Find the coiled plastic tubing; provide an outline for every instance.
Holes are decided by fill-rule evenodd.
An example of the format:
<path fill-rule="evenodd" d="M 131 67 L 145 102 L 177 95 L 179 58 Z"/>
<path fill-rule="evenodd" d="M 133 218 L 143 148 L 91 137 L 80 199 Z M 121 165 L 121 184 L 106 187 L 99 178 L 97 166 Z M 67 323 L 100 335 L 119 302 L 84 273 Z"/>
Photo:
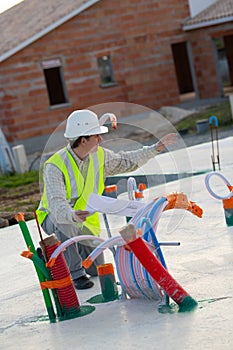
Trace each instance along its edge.
<path fill-rule="evenodd" d="M 221 173 L 217 172 L 212 172 L 208 174 L 207 174 L 205 178 L 205 184 L 208 191 L 215 199 L 222 200 L 228 199 L 232 197 L 233 197 L 233 187 L 227 179 Z M 228 188 L 230 192 L 225 196 L 221 196 L 215 193 L 212 189 L 210 185 L 210 180 L 212 176 L 216 176 L 222 179 L 225 184 Z"/>

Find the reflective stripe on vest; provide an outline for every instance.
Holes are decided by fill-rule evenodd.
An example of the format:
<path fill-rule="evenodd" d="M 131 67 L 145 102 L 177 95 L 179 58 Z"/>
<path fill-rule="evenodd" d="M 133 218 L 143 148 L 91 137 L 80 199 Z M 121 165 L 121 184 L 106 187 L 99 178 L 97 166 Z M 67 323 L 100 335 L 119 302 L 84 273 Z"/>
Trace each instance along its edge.
<path fill-rule="evenodd" d="M 89 164 L 85 184 L 84 179 L 74 159 L 66 147 L 56 153 L 45 162 L 44 164 L 51 163 L 58 167 L 62 172 L 65 180 L 66 190 L 66 197 L 70 202 L 74 210 L 85 210 L 89 195 L 92 193 L 102 194 L 104 187 L 104 152 L 102 148 L 98 146 L 98 152 L 89 155 Z M 94 235 L 98 235 L 100 232 L 100 222 L 98 213 L 95 213 L 88 217 L 84 223 L 84 225 L 92 231 Z M 40 205 L 37 211 L 37 217 L 40 225 L 48 214 L 48 203 L 46 195 L 46 186 L 44 190 Z"/>

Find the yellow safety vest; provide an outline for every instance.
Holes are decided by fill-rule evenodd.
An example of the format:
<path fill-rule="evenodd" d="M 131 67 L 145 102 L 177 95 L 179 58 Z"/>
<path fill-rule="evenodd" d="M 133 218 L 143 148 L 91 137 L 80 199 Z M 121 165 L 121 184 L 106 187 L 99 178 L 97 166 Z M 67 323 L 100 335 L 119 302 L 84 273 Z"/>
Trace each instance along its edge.
<path fill-rule="evenodd" d="M 66 147 L 57 152 L 46 161 L 45 164 L 49 163 L 53 164 L 62 171 L 65 180 L 66 190 L 66 199 L 70 202 L 73 209 L 76 210 L 85 210 L 90 193 L 102 194 L 104 190 L 104 150 L 99 146 L 97 152 L 89 155 L 90 159 L 87 173 L 86 182 L 84 179 L 73 157 Z M 40 205 L 36 212 L 39 224 L 41 224 L 49 213 L 48 202 L 46 195 L 46 188 L 45 185 Z M 98 236 L 100 232 L 100 225 L 99 214 L 96 212 L 88 217 L 84 223 L 85 226 L 91 230 L 94 235 Z M 78 226 L 82 226 L 79 222 Z"/>

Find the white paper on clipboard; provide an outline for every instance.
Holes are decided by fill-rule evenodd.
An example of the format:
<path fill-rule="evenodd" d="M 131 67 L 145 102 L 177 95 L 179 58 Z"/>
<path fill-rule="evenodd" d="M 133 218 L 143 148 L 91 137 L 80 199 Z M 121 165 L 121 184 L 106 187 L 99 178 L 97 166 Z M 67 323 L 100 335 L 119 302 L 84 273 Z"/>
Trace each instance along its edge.
<path fill-rule="evenodd" d="M 130 201 L 112 198 L 105 196 L 100 196 L 96 194 L 90 194 L 89 199 L 85 210 L 89 211 L 91 213 L 98 212 L 113 215 L 125 216 L 132 217 L 136 214 L 138 210 L 145 206 L 145 203 L 137 201 Z"/>

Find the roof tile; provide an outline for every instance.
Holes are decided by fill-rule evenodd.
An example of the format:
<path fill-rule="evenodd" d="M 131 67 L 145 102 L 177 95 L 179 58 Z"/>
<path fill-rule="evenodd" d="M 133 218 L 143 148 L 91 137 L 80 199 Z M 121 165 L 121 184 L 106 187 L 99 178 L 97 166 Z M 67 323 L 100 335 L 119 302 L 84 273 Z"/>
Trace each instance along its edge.
<path fill-rule="evenodd" d="M 207 24 L 207 22 L 211 22 L 215 20 L 222 19 L 226 18 L 225 19 L 229 18 L 233 16 L 233 0 L 219 0 L 192 18 L 188 18 L 188 19 L 184 21 L 183 25 L 184 27 L 189 26 L 191 26 L 199 24 L 203 24 L 203 26 Z"/>
<path fill-rule="evenodd" d="M 51 0 L 47 1 L 35 0 L 25 0 L 8 10 L 0 14 L 0 30 L 1 34 L 0 49 L 0 61 L 3 60 L 4 55 L 18 47 L 21 44 L 29 40 L 40 33 L 59 21 L 60 21 L 83 5 L 91 4 L 98 1 L 84 0 L 71 0 L 67 1 L 61 0 Z"/>

